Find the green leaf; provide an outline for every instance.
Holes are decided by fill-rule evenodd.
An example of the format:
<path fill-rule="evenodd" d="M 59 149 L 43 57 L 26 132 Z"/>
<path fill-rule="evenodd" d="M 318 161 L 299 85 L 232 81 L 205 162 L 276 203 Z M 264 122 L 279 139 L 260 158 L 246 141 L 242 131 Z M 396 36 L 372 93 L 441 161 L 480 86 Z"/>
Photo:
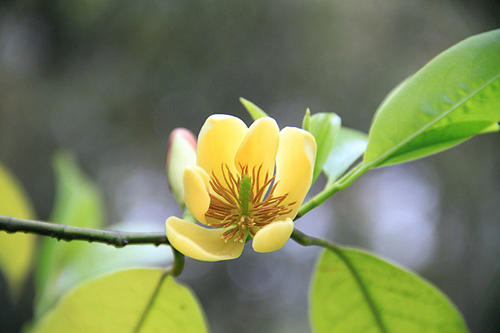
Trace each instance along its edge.
<path fill-rule="evenodd" d="M 368 136 L 362 132 L 348 128 L 342 127 L 335 140 L 333 147 L 323 168 L 324 171 L 328 178 L 327 186 L 332 183 L 340 176 L 365 152 L 368 141 Z"/>
<path fill-rule="evenodd" d="M 50 285 L 51 296 L 56 299 L 64 294 L 78 284 L 90 279 L 119 270 L 131 268 L 162 267 L 167 263 L 173 262 L 173 257 L 171 248 L 167 246 L 139 245 L 129 246 L 122 248 L 116 248 L 105 244 L 84 242 L 72 242 L 68 244 L 69 248 L 73 246 L 79 246 L 79 250 L 75 256 L 69 261 L 65 263 L 64 267 Z M 158 224 L 148 223 L 144 221 L 139 221 L 132 223 L 122 223 L 109 226 L 110 230 L 139 232 L 156 232 L 161 231 L 162 227 L 158 227 Z"/>
<path fill-rule="evenodd" d="M 369 135 L 369 142 L 364 157 L 364 163 L 372 167 L 377 167 L 404 162 L 433 154 L 456 145 L 478 134 L 498 130 L 496 124 L 500 119 L 500 29 L 466 39 L 436 57 L 413 76 L 407 79 L 389 94 L 377 110 Z"/>
<path fill-rule="evenodd" d="M 468 332 L 465 323 L 459 312 L 446 296 L 430 284 L 416 275 L 391 264 L 369 253 L 357 249 L 339 248 L 334 252 L 326 249 L 319 260 L 313 280 L 311 294 L 311 320 L 315 333 L 387 333 L 391 332 L 418 333 L 455 333 Z"/>
<path fill-rule="evenodd" d="M 311 109 L 307 108 L 305 114 L 303 118 L 302 127 L 305 130 L 310 132 L 311 122 L 311 117 L 310 110 Z"/>
<path fill-rule="evenodd" d="M 54 159 L 54 165 L 56 177 L 56 197 L 51 222 L 89 228 L 100 228 L 104 219 L 104 211 L 101 196 L 95 185 L 82 173 L 73 157 L 67 153 L 57 153 Z M 88 245 L 83 242 L 62 243 L 52 238 L 44 238 L 42 244 L 39 256 L 37 269 L 35 278 L 37 295 L 36 300 L 36 315 L 41 314 L 48 306 L 54 302 L 57 295 L 55 288 L 55 282 L 59 273 L 65 267 L 66 263 L 70 262 Z"/>
<path fill-rule="evenodd" d="M 316 161 L 313 174 L 313 183 L 319 175 L 329 156 L 334 144 L 336 138 L 341 126 L 341 120 L 339 116 L 334 113 L 318 113 L 311 116 L 310 127 L 310 131 L 316 139 L 317 148 Z"/>
<path fill-rule="evenodd" d="M 253 119 L 254 120 L 256 120 L 263 117 L 267 117 L 268 115 L 260 108 L 256 105 L 250 101 L 242 97 L 238 98 L 242 104 L 248 112 Z"/>
<path fill-rule="evenodd" d="M 18 234 L 9 234 L 0 230 L 0 268 L 6 279 L 14 296 L 18 294 L 30 269 L 35 245 L 35 238 L 33 235 L 17 233 Z M 22 187 L 10 172 L 4 166 L 0 164 L 0 215 L 6 216 L 10 216 L 18 218 L 33 219 L 34 215 L 32 206 Z"/>
<path fill-rule="evenodd" d="M 164 271 L 160 269 L 132 269 L 114 273 L 85 283 L 72 290 L 59 301 L 55 308 L 48 313 L 34 328 L 32 332 L 37 333 L 96 332 L 134 332 L 138 333 L 171 332 L 182 333 L 201 332 L 207 332 L 204 316 L 197 300 L 188 288 L 178 283 Z"/>

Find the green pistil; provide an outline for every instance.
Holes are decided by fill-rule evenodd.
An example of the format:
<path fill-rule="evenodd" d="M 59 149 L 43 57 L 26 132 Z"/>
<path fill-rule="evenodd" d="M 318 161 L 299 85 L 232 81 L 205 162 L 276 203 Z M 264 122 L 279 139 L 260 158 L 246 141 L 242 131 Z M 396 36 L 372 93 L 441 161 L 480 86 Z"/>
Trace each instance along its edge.
<path fill-rule="evenodd" d="M 251 190 L 251 183 L 252 179 L 251 178 L 248 174 L 244 174 L 241 179 L 239 189 L 239 199 L 241 207 L 241 215 L 244 216 L 248 216 Z"/>

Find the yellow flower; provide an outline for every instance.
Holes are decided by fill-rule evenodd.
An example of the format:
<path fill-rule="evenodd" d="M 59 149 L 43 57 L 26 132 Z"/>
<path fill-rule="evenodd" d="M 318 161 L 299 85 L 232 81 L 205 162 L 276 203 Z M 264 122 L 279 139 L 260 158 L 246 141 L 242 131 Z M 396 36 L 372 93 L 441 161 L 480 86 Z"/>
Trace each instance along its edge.
<path fill-rule="evenodd" d="M 253 237 L 252 247 L 258 252 L 268 252 L 277 250 L 284 246 L 293 231 L 294 225 L 293 220 L 311 184 L 316 152 L 316 142 L 309 132 L 293 127 L 286 127 L 280 131 L 274 119 L 267 117 L 256 120 L 249 128 L 238 118 L 227 115 L 212 115 L 206 121 L 199 133 L 197 151 L 197 165 L 185 168 L 183 180 L 185 203 L 192 214 L 200 223 L 213 228 L 209 228 L 175 217 L 168 218 L 166 222 L 166 233 L 171 245 L 187 256 L 200 260 L 213 261 L 232 259 L 240 256 L 248 236 Z"/>

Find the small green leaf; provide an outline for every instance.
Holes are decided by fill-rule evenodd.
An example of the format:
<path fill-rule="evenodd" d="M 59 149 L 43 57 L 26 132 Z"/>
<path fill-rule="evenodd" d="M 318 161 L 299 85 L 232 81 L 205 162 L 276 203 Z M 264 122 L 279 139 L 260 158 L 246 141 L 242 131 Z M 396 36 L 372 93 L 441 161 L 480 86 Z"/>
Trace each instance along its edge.
<path fill-rule="evenodd" d="M 8 283 L 14 296 L 18 295 L 21 287 L 29 271 L 32 260 L 35 244 L 35 238 L 33 235 L 17 233 L 18 234 L 9 234 L 0 230 L 0 269 L 5 276 Z M 22 187 L 10 172 L 0 164 L 0 215 L 6 216 L 10 216 L 18 218 L 33 219 L 34 215 L 32 206 Z"/>
<path fill-rule="evenodd" d="M 310 127 L 310 131 L 313 135 L 316 141 L 317 147 L 316 161 L 313 174 L 313 183 L 319 175 L 328 158 L 333 147 L 336 138 L 341 126 L 341 120 L 339 116 L 334 113 L 318 113 L 311 116 Z"/>
<path fill-rule="evenodd" d="M 267 117 L 268 115 L 260 108 L 256 105 L 250 101 L 242 97 L 238 98 L 242 104 L 248 112 L 253 119 L 254 120 L 256 120 L 263 117 Z"/>
<path fill-rule="evenodd" d="M 80 285 L 65 295 L 51 311 L 34 326 L 33 333 L 100 332 L 134 332 L 138 333 L 171 332 L 182 333 L 207 332 L 204 316 L 197 300 L 188 288 L 178 283 L 161 269 L 131 269 L 107 275 Z"/>
<path fill-rule="evenodd" d="M 100 228 L 104 219 L 104 210 L 100 193 L 94 184 L 82 173 L 73 157 L 67 153 L 57 153 L 54 158 L 54 165 L 56 176 L 56 197 L 51 222 L 89 228 Z M 56 279 L 67 263 L 72 261 L 87 245 L 82 242 L 63 243 L 51 238 L 46 238 L 42 241 L 35 278 L 37 295 L 35 309 L 37 316 L 44 311 L 55 301 L 57 294 L 54 288 Z"/>
<path fill-rule="evenodd" d="M 335 140 L 333 147 L 323 168 L 324 171 L 328 178 L 327 186 L 335 181 L 340 176 L 365 152 L 368 141 L 368 135 L 362 132 L 348 128 L 342 127 Z"/>
<path fill-rule="evenodd" d="M 310 126 L 311 121 L 311 117 L 310 110 L 311 109 L 307 108 L 303 119 L 302 126 L 303 129 L 310 132 L 311 124 Z"/>
<path fill-rule="evenodd" d="M 370 130 L 368 147 L 364 155 L 364 162 L 371 167 L 379 167 L 408 161 L 433 154 L 456 145 L 478 134 L 492 131 L 497 128 L 496 124 L 500 119 L 500 29 L 466 39 L 439 55 L 415 74 L 403 82 L 388 95 L 378 109 Z"/>
<path fill-rule="evenodd" d="M 467 332 L 465 322 L 456 308 L 443 293 L 416 275 L 391 264 L 369 253 L 356 249 L 338 248 L 336 252 L 325 250 L 318 262 L 311 289 L 311 322 L 316 333 L 364 333 L 368 332 L 379 333 L 399 332 L 410 333 L 460 333 Z"/>

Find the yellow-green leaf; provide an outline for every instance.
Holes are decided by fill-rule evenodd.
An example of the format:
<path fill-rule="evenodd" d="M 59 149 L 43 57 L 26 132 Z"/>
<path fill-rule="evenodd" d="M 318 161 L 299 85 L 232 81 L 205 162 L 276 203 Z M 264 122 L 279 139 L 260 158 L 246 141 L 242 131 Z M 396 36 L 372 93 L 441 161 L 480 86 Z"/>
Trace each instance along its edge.
<path fill-rule="evenodd" d="M 33 328 L 33 333 L 101 332 L 106 333 L 120 332 L 153 333 L 173 332 L 178 333 L 202 333 L 207 332 L 204 316 L 197 300 L 188 288 L 178 283 L 161 269 L 132 269 L 114 273 L 85 283 L 75 288 L 62 298 L 55 307 Z"/>
<path fill-rule="evenodd" d="M 71 242 L 70 246 L 75 245 L 79 245 L 79 251 L 69 262 L 65 263 L 64 268 L 53 281 L 50 286 L 51 293 L 56 297 L 63 295 L 76 285 L 90 279 L 119 270 L 134 268 L 161 267 L 173 261 L 172 249 L 168 246 L 142 245 L 127 246 L 122 248 L 118 248 L 100 243 L 78 242 Z M 164 229 L 162 225 L 155 224 L 144 221 L 135 221 L 135 222 L 115 224 L 109 226 L 109 230 L 140 232 L 160 232 Z"/>
<path fill-rule="evenodd" d="M 54 158 L 54 166 L 56 178 L 56 197 L 51 222 L 81 227 L 100 228 L 104 219 L 104 210 L 100 193 L 96 186 L 83 173 L 78 166 L 74 158 L 68 153 L 57 153 Z M 58 296 L 55 288 L 55 281 L 60 271 L 65 267 L 66 263 L 71 262 L 80 252 L 86 248 L 86 244 L 82 242 L 59 242 L 52 238 L 44 238 L 41 246 L 36 273 L 36 289 L 37 293 L 35 311 L 38 316 L 49 307 Z"/>
<path fill-rule="evenodd" d="M 35 243 L 35 238 L 33 235 L 17 233 L 18 234 L 9 234 L 0 230 L 0 269 L 5 276 L 14 295 L 18 293 L 29 271 L 32 259 Z M 33 219 L 34 217 L 33 209 L 24 191 L 18 182 L 14 177 L 5 167 L 0 164 L 0 215 L 20 218 Z"/>
<path fill-rule="evenodd" d="M 466 333 L 467 329 L 464 321 L 459 312 L 446 296 L 430 284 L 419 277 L 366 252 L 356 249 L 338 248 L 336 252 L 325 250 L 319 260 L 313 280 L 311 294 L 311 320 L 315 333 Z"/>

